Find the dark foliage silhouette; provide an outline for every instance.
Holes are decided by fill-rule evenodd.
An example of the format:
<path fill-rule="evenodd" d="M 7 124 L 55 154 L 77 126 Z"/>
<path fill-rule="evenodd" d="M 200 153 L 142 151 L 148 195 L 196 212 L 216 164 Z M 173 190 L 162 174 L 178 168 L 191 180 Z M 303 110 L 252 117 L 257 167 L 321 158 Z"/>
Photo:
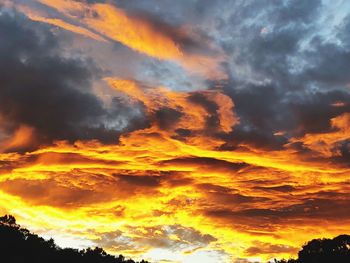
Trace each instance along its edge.
<path fill-rule="evenodd" d="M 121 255 L 117 257 L 106 253 L 102 248 L 89 248 L 81 250 L 69 248 L 61 248 L 56 245 L 53 239 L 46 240 L 33 233 L 17 224 L 15 218 L 10 215 L 6 215 L 0 218 L 0 259 L 8 263 L 14 263 L 31 262 L 42 263 L 46 262 L 55 263 L 67 263 L 71 262 L 78 263 L 150 263 L 146 261 L 136 262 Z M 281 260 L 275 260 L 275 263 L 350 263 L 350 235 L 341 235 L 331 239 L 314 239 L 305 244 L 299 252 L 297 259 Z"/>
<path fill-rule="evenodd" d="M 56 245 L 53 239 L 47 240 L 44 239 L 24 228 L 22 228 L 16 223 L 16 219 L 10 215 L 6 215 L 0 218 L 0 262 L 15 263 L 31 262 L 42 263 L 46 262 L 55 263 L 67 263 L 71 262 L 78 263 L 149 263 L 146 261 L 136 262 L 130 259 L 126 259 L 121 255 L 117 257 L 108 254 L 101 248 L 90 248 L 82 250 L 67 248 L 61 248 Z"/>
<path fill-rule="evenodd" d="M 305 245 L 301 249 L 298 254 L 298 259 L 295 259 L 275 261 L 277 263 L 350 263 L 350 235 L 340 235 L 332 239 L 315 239 L 310 241 Z"/>

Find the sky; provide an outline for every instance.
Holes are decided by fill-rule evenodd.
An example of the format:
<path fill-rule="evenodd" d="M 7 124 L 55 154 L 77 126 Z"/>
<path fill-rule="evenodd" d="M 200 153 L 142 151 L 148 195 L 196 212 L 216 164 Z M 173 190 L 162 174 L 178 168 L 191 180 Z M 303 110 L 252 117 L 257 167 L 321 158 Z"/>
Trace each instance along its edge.
<path fill-rule="evenodd" d="M 248 263 L 295 256 L 301 246 L 311 238 L 330 237 L 346 233 L 350 227 L 350 5 L 348 0 L 107 0 L 0 0 L 0 214 L 13 214 L 20 224 L 45 237 L 53 237 L 60 246 L 80 248 L 99 246 L 109 252 L 160 263 L 213 262 Z"/>

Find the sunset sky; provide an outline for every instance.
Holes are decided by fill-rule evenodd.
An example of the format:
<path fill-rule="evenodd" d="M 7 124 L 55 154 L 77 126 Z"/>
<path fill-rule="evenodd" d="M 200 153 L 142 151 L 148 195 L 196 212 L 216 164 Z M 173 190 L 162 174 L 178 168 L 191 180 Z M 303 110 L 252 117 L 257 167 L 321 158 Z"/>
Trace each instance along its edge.
<path fill-rule="evenodd" d="M 312 238 L 331 237 L 350 231 L 350 1 L 344 0 L 0 0 L 0 215 L 13 214 L 21 225 L 46 238 L 53 237 L 61 247 L 85 248 L 89 246 L 103 247 L 107 252 L 158 263 L 234 263 L 265 262 L 270 259 L 295 257 L 301 245 Z"/>

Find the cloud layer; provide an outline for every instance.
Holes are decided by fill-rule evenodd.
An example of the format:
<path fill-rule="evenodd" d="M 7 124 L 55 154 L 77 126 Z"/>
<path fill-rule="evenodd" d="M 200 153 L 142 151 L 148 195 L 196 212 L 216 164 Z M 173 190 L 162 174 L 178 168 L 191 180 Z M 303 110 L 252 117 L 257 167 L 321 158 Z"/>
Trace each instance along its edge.
<path fill-rule="evenodd" d="M 17 0 L 0 2 L 0 212 L 14 214 L 22 224 L 49 236 L 53 235 L 61 245 L 78 246 L 96 245 L 105 247 L 109 252 L 121 253 L 160 262 L 228 262 L 265 261 L 275 257 L 288 257 L 296 252 L 296 248 L 311 238 L 333 236 L 346 232 L 350 224 L 349 172 L 350 142 L 350 78 L 348 72 L 350 64 L 350 6 L 346 3 L 315 0 L 253 1 L 131 1 Z"/>

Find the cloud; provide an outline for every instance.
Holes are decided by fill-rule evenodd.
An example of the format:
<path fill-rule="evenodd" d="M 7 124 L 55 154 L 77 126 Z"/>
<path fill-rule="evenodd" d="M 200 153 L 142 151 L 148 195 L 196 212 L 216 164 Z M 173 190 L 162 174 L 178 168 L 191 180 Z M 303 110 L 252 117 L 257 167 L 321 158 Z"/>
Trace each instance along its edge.
<path fill-rule="evenodd" d="M 133 248 L 127 244 L 133 243 L 137 247 L 142 250 L 147 247 L 168 249 L 174 252 L 179 251 L 186 252 L 184 251 L 207 247 L 211 243 L 216 241 L 216 238 L 208 234 L 204 234 L 193 228 L 175 224 L 177 225 L 148 226 L 150 227 L 135 227 L 129 226 L 128 229 L 132 236 L 126 236 L 120 231 L 108 232 L 103 234 L 100 238 L 95 241 L 97 245 L 105 247 L 109 249 L 117 249 L 125 246 L 129 249 Z"/>
<path fill-rule="evenodd" d="M 10 194 L 21 197 L 32 205 L 42 205 L 65 208 L 74 208 L 78 206 L 90 205 L 93 203 L 99 203 L 108 200 L 111 196 L 97 192 L 91 189 L 86 189 L 79 187 L 65 185 L 53 180 L 34 180 L 16 179 L 3 182 L 0 183 L 2 191 L 4 191 Z"/>
<path fill-rule="evenodd" d="M 44 232 L 48 229 L 104 246 L 114 253 L 145 255 L 152 261 L 168 258 L 175 262 L 221 262 L 226 255 L 233 262 L 267 261 L 276 254 L 291 255 L 302 242 L 321 235 L 330 236 L 349 229 L 349 143 L 350 81 L 347 70 L 349 65 L 349 15 L 344 4 L 313 0 L 253 1 L 206 0 L 196 1 L 113 1 L 95 0 L 79 1 L 15 0 L 0 11 L 0 123 L 0 210 L 13 213 L 27 225 Z"/>
<path fill-rule="evenodd" d="M 112 175 L 116 177 L 117 177 L 120 183 L 126 183 L 134 186 L 137 187 L 137 186 L 142 187 L 159 187 L 160 185 L 161 177 L 159 176 L 153 176 L 149 175 L 145 176 L 141 176 L 123 175 Z"/>
<path fill-rule="evenodd" d="M 291 224 L 306 224 L 319 220 L 329 220 L 335 223 L 344 220 L 349 212 L 345 207 L 347 207 L 350 201 L 346 198 L 339 199 L 313 198 L 309 199 L 305 197 L 299 203 L 274 209 L 258 208 L 243 209 L 236 211 L 228 209 L 210 210 L 204 212 L 209 216 L 228 222 L 235 220 L 237 226 L 246 224 L 250 226 L 250 230 L 253 230 L 258 225 L 260 229 L 266 227 L 267 230 L 271 227 L 270 223 L 281 224 L 285 221 L 287 221 Z M 337 217 L 333 217 L 336 213 Z"/>
<path fill-rule="evenodd" d="M 208 184 L 201 184 L 197 186 L 201 193 L 206 196 L 206 198 L 211 201 L 206 201 L 213 205 L 220 204 L 221 207 L 229 207 L 243 205 L 243 206 L 247 204 L 252 205 L 258 203 L 261 205 L 265 202 L 270 200 L 266 197 L 251 196 L 240 194 L 236 189 L 228 188 L 220 186 L 207 183 Z"/>
<path fill-rule="evenodd" d="M 4 40 L 0 45 L 0 53 L 1 59 L 0 66 L 1 76 L 0 101 L 1 105 L 0 114 L 4 124 L 0 129 L 8 138 L 3 147 L 7 149 L 30 146 L 36 142 L 48 142 L 55 140 L 99 139 L 106 142 L 117 142 L 118 132 L 126 127 L 129 119 L 138 118 L 142 120 L 142 113 L 131 109 L 119 100 L 113 100 L 111 106 L 107 107 L 92 93 L 91 88 L 96 71 L 93 61 L 77 56 L 69 58 L 63 55 L 60 48 L 60 42 L 46 26 L 33 23 L 15 11 L 1 12 L 0 19 L 0 34 Z M 109 128 L 104 122 L 116 122 L 116 126 Z"/>
<path fill-rule="evenodd" d="M 243 163 L 234 163 L 223 160 L 215 159 L 216 158 L 202 157 L 181 157 L 163 161 L 160 165 L 172 165 L 184 167 L 188 166 L 191 167 L 197 167 L 201 170 L 202 169 L 206 170 L 210 169 L 215 170 L 219 170 L 238 171 L 248 166 L 247 164 Z"/>
<path fill-rule="evenodd" d="M 350 116 L 348 113 L 344 113 L 344 114 L 331 119 L 330 120 L 330 125 L 329 132 L 325 133 L 320 133 L 316 134 L 310 133 L 304 135 L 304 136 L 297 139 L 292 139 L 291 142 L 299 142 L 303 144 L 303 146 L 324 157 L 336 158 L 340 156 L 339 161 L 343 157 L 347 155 L 347 143 L 349 130 Z"/>
<path fill-rule="evenodd" d="M 230 57 L 227 66 L 231 74 L 231 79 L 224 88 L 226 94 L 230 96 L 235 103 L 235 109 L 240 121 L 232 135 L 226 138 L 228 142 L 222 149 L 236 149 L 238 145 L 243 144 L 270 150 L 282 150 L 291 137 L 299 136 L 311 130 L 321 133 L 330 128 L 330 119 L 348 111 L 349 92 L 346 86 L 349 81 L 348 76 L 344 70 L 349 60 L 347 56 L 348 50 L 344 41 L 349 30 L 345 30 L 347 17 L 338 26 L 334 26 L 338 39 L 327 40 L 327 35 L 322 29 L 317 18 L 324 16 L 322 1 L 310 1 L 306 3 L 299 1 L 282 1 L 278 3 L 265 2 L 258 5 L 251 0 L 245 3 L 236 2 L 230 12 L 226 12 L 228 18 L 221 20 L 216 29 L 219 34 L 224 34 L 230 30 L 233 39 L 219 38 L 223 48 Z M 344 106 L 337 108 L 332 106 L 338 99 Z M 260 34 L 262 28 L 269 28 L 268 32 L 264 36 Z M 235 23 L 234 31 L 230 26 Z M 251 23 L 247 24 L 249 18 Z"/>
<path fill-rule="evenodd" d="M 264 254 L 274 254 L 274 255 L 287 253 L 288 254 L 295 254 L 297 253 L 299 249 L 298 248 L 286 245 L 278 244 L 272 244 L 261 242 L 258 241 L 252 246 L 246 249 L 245 253 L 249 256 L 258 256 Z"/>
<path fill-rule="evenodd" d="M 154 124 L 158 125 L 154 129 L 160 129 L 161 132 L 167 131 L 175 137 L 181 135 L 180 133 L 174 134 L 174 131 L 188 131 L 189 135 L 196 134 L 202 134 L 206 136 L 215 136 L 216 133 L 229 133 L 239 121 L 234 112 L 234 105 L 231 99 L 221 92 L 216 90 L 187 92 L 181 91 L 173 91 L 163 87 L 150 87 L 143 83 L 131 80 L 108 78 L 106 80 L 111 87 L 129 97 L 131 103 L 139 102 L 145 105 L 148 117 Z"/>
<path fill-rule="evenodd" d="M 21 9 L 31 18 L 36 21 L 52 24 L 85 36 L 91 37 L 96 40 L 108 41 L 115 41 L 143 54 L 162 60 L 169 60 L 180 65 L 193 74 L 197 74 L 211 78 L 218 79 L 226 78 L 226 74 L 221 68 L 220 63 L 223 59 L 222 55 L 219 49 L 214 47 L 208 40 L 193 32 L 188 31 L 185 27 L 178 28 L 163 21 L 161 19 L 157 20 L 151 16 L 144 12 L 129 12 L 105 1 L 88 1 L 84 3 L 71 0 L 62 2 L 41 0 L 39 2 L 48 8 L 54 9 L 61 16 L 74 21 L 77 25 L 53 18 L 32 15 L 29 7 L 25 6 Z"/>
<path fill-rule="evenodd" d="M 267 187 L 263 186 L 256 186 L 256 190 L 257 189 L 264 191 L 269 191 L 286 192 L 291 192 L 297 189 L 296 187 L 289 185 L 282 185 L 278 186 L 270 186 L 272 187 L 265 186 Z"/>

